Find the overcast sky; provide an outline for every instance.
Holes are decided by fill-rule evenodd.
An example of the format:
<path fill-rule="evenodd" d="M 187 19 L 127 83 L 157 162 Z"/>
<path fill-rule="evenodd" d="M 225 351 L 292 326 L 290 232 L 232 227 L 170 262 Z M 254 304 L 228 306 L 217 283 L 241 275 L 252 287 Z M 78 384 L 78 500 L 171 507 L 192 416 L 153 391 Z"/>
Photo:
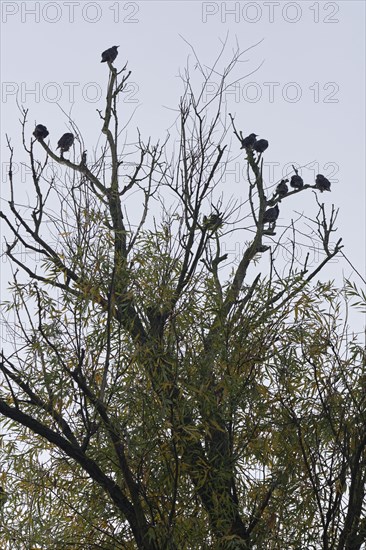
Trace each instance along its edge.
<path fill-rule="evenodd" d="M 258 43 L 245 53 L 233 77 L 248 76 L 226 93 L 227 109 L 235 115 L 236 124 L 245 134 L 254 132 L 269 140 L 270 146 L 265 156 L 265 176 L 267 185 L 274 185 L 292 163 L 308 167 L 301 171 L 306 183 L 313 183 L 315 174 L 322 173 L 332 181 L 332 192 L 319 195 L 329 208 L 333 204 L 340 209 L 338 228 L 345 245 L 344 253 L 362 275 L 365 271 L 365 48 L 365 2 L 349 0 L 345 2 L 201 2 L 197 1 L 145 2 L 24 2 L 2 1 L 1 74 L 2 85 L 1 116 L 2 164 L 1 199 L 8 197 L 7 170 L 8 153 L 4 141 L 5 132 L 11 136 L 20 159 L 18 103 L 29 109 L 29 137 L 36 122 L 45 124 L 50 132 L 50 144 L 55 147 L 60 136 L 68 130 L 67 119 L 60 109 L 71 114 L 80 128 L 88 150 L 92 151 L 100 137 L 100 121 L 95 109 L 103 107 L 108 67 L 100 62 L 100 52 L 113 45 L 120 45 L 116 66 L 122 67 L 125 61 L 132 72 L 130 86 L 124 96 L 125 118 L 136 111 L 128 130 L 128 139 L 135 140 L 137 125 L 145 137 L 162 140 L 177 116 L 171 109 L 177 107 L 182 89 L 179 73 L 186 65 L 189 56 L 193 74 L 195 63 L 189 43 L 194 47 L 202 64 L 210 66 L 217 57 L 223 40 L 227 37 L 227 46 L 221 68 L 229 61 L 237 40 L 242 51 Z M 311 193 L 303 193 L 300 201 L 288 200 L 281 206 L 280 223 L 285 224 L 300 211 L 315 216 L 316 210 Z M 340 281 L 343 275 L 363 283 L 345 260 L 339 259 L 328 268 L 326 276 Z M 235 172 L 239 166 L 234 163 L 232 175 L 225 179 L 224 185 L 233 185 L 230 191 L 240 192 L 241 179 Z M 25 189 L 30 185 L 19 164 L 18 185 Z M 3 277 L 2 290 L 8 285 Z M 233 141 L 232 148 L 239 148 Z"/>

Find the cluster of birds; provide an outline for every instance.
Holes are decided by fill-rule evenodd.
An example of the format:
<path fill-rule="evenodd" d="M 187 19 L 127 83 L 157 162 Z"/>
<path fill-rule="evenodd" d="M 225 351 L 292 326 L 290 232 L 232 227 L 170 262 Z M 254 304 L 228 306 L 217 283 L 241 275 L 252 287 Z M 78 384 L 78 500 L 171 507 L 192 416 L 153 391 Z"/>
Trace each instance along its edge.
<path fill-rule="evenodd" d="M 258 135 L 254 133 L 251 133 L 251 134 L 244 138 L 241 142 L 241 148 L 244 149 L 249 150 L 253 150 L 260 154 L 264 152 L 268 147 L 269 146 L 269 142 L 265 139 L 260 139 L 258 140 L 256 139 Z"/>
<path fill-rule="evenodd" d="M 252 133 L 241 140 L 241 148 L 254 151 L 261 154 L 268 148 L 269 144 L 268 140 L 264 139 L 257 140 L 258 134 Z M 223 223 L 222 213 L 216 212 L 207 217 L 203 216 L 203 224 L 206 229 L 215 232 Z M 61 156 L 70 149 L 74 142 L 74 135 L 71 133 L 66 133 L 59 139 L 57 148 L 60 148 Z M 275 224 L 279 215 L 279 208 L 277 203 L 275 206 L 266 210 L 263 219 L 263 224 Z M 330 181 L 321 174 L 317 174 L 314 187 L 321 191 L 330 191 Z M 107 62 L 112 63 L 116 58 L 118 54 L 118 46 L 113 46 L 102 53 L 102 58 L 101 62 Z M 280 199 L 286 196 L 289 191 L 287 184 L 289 179 L 282 179 L 280 183 L 277 185 L 275 195 Z M 39 141 L 43 140 L 50 134 L 45 126 L 38 123 L 33 133 L 34 137 Z M 290 181 L 290 186 L 296 190 L 300 190 L 304 185 L 303 179 L 298 173 L 297 169 L 293 167 L 295 172 Z"/>
<path fill-rule="evenodd" d="M 289 183 L 289 179 L 282 179 L 280 183 L 277 185 L 275 195 L 280 199 L 286 196 L 289 191 L 287 184 L 288 182 L 293 189 L 298 190 L 304 187 L 304 182 L 297 169 L 293 166 L 295 173 L 291 178 Z M 257 134 L 252 133 L 241 140 L 241 149 L 251 150 L 261 154 L 267 149 L 269 144 L 266 139 L 257 140 Z M 277 203 L 273 208 L 270 208 L 265 211 L 263 219 L 263 224 L 269 223 L 274 225 L 279 215 L 279 208 Z M 323 174 L 317 174 L 314 187 L 321 192 L 326 191 L 330 191 L 331 183 Z"/>
<path fill-rule="evenodd" d="M 330 191 L 331 182 L 322 174 L 317 174 L 315 181 L 315 188 L 321 192 L 326 191 Z M 289 181 L 288 179 L 284 179 L 276 186 L 276 194 L 279 198 L 283 198 L 287 194 L 289 190 L 287 184 Z M 291 177 L 290 184 L 291 187 L 298 190 L 302 188 L 304 185 L 303 179 L 297 173 Z"/>
<path fill-rule="evenodd" d="M 57 149 L 60 148 L 61 156 L 65 152 L 69 151 L 70 147 L 73 145 L 75 137 L 72 133 L 64 133 L 58 142 Z M 39 123 L 35 128 L 33 135 L 38 141 L 42 141 L 50 134 L 45 125 L 40 124 Z"/>
<path fill-rule="evenodd" d="M 329 180 L 322 174 L 317 174 L 314 187 L 321 192 L 326 191 L 330 191 L 331 184 Z M 267 223 L 274 224 L 279 216 L 279 208 L 277 203 L 273 208 L 266 210 L 264 214 L 263 223 Z M 289 191 L 287 184 L 289 181 L 288 179 L 282 179 L 280 183 L 276 187 L 275 195 L 280 199 L 286 196 Z M 296 174 L 291 177 L 290 182 L 290 186 L 296 190 L 300 190 L 304 185 L 303 180 L 294 167 L 295 173 Z"/>
<path fill-rule="evenodd" d="M 71 146 L 73 145 L 75 137 L 72 133 L 65 133 L 58 141 L 57 149 L 59 148 L 62 156 L 64 152 L 68 152 Z M 118 50 L 119 46 L 113 46 L 101 53 L 102 57 L 101 62 L 107 62 L 112 63 L 116 58 L 118 54 Z M 35 128 L 33 135 L 38 141 L 43 141 L 49 134 L 47 127 L 41 124 L 37 124 Z"/>

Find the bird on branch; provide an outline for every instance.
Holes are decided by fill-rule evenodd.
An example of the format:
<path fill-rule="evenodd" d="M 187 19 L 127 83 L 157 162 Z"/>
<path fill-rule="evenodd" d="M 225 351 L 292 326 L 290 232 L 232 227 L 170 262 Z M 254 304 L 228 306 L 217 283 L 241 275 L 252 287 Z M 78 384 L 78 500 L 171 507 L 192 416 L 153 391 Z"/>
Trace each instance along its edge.
<path fill-rule="evenodd" d="M 113 62 L 116 58 L 118 54 L 118 52 L 117 48 L 119 48 L 119 46 L 114 46 L 102 52 L 102 58 L 101 62 L 108 62 L 113 63 Z"/>
<path fill-rule="evenodd" d="M 288 186 L 285 184 L 287 184 L 289 180 L 288 179 L 284 179 L 277 185 L 276 190 L 276 194 L 281 198 L 283 198 L 288 192 Z"/>
<path fill-rule="evenodd" d="M 33 135 L 38 141 L 44 140 L 49 134 L 48 130 L 47 129 L 44 125 L 40 124 L 36 125 Z"/>
<path fill-rule="evenodd" d="M 256 141 L 253 146 L 253 150 L 261 154 L 262 153 L 268 148 L 269 144 L 269 142 L 265 139 L 261 139 L 257 141 Z"/>
<path fill-rule="evenodd" d="M 269 223 L 271 224 L 275 223 L 278 218 L 279 214 L 279 208 L 277 204 L 274 207 L 269 209 L 265 211 L 263 219 L 263 224 Z"/>
<path fill-rule="evenodd" d="M 213 213 L 208 216 L 208 217 L 204 215 L 203 218 L 203 225 L 206 230 L 209 230 L 213 232 L 217 231 L 223 224 L 223 220 L 221 212 Z"/>
<path fill-rule="evenodd" d="M 298 175 L 293 175 L 291 178 L 290 182 L 290 186 L 294 188 L 295 189 L 300 189 L 303 187 L 304 183 L 302 178 Z"/>
<path fill-rule="evenodd" d="M 315 183 L 316 183 L 315 187 L 321 192 L 325 191 L 329 191 L 330 193 L 330 188 L 331 184 L 330 181 L 321 174 L 318 174 L 316 177 Z"/>
<path fill-rule="evenodd" d="M 69 151 L 70 147 L 73 145 L 74 139 L 74 135 L 71 133 L 66 133 L 59 139 L 57 148 L 60 148 L 61 152 L 61 155 L 65 152 Z"/>
<path fill-rule="evenodd" d="M 241 141 L 241 149 L 246 148 L 244 149 L 249 149 L 253 147 L 256 142 L 256 140 L 257 134 L 253 133 L 250 134 Z"/>
<path fill-rule="evenodd" d="M 293 166 L 294 172 L 295 170 L 295 175 L 292 176 L 290 182 L 290 186 L 294 188 L 295 189 L 300 189 L 303 187 L 304 183 L 302 177 L 298 175 L 298 170 Z"/>

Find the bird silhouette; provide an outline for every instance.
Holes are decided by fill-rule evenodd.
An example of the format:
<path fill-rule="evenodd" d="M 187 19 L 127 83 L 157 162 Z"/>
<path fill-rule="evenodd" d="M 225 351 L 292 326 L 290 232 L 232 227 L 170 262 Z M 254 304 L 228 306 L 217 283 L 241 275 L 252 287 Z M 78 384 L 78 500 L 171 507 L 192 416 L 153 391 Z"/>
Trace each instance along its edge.
<path fill-rule="evenodd" d="M 315 187 L 320 190 L 320 192 L 326 191 L 330 191 L 330 187 L 331 185 L 330 181 L 321 174 L 318 174 L 315 181 L 316 183 Z"/>
<path fill-rule="evenodd" d="M 244 138 L 241 143 L 241 148 L 252 148 L 256 141 L 256 139 L 257 135 L 255 133 L 251 133 L 251 134 Z"/>
<path fill-rule="evenodd" d="M 57 148 L 60 148 L 61 152 L 61 153 L 69 151 L 69 150 L 72 145 L 74 141 L 74 135 L 71 133 L 66 133 L 59 139 Z"/>
<path fill-rule="evenodd" d="M 304 183 L 302 177 L 297 174 L 292 176 L 290 182 L 290 186 L 294 188 L 295 189 L 300 189 L 303 187 Z"/>
<path fill-rule="evenodd" d="M 277 204 L 274 207 L 269 209 L 265 211 L 263 219 L 263 224 L 268 223 L 274 223 L 277 219 L 279 215 L 279 208 Z"/>
<path fill-rule="evenodd" d="M 291 177 L 290 184 L 290 186 L 294 188 L 295 189 L 300 189 L 303 187 L 304 183 L 302 178 L 298 174 L 298 169 L 293 165 L 292 165 L 295 175 Z"/>
<path fill-rule="evenodd" d="M 259 153 L 263 153 L 268 147 L 269 145 L 268 141 L 265 139 L 261 139 L 257 141 L 256 141 L 253 146 L 253 150 L 254 150 Z"/>
<path fill-rule="evenodd" d="M 118 54 L 118 52 L 117 48 L 119 48 L 119 46 L 114 46 L 102 52 L 102 58 L 101 62 L 108 62 L 113 63 L 113 62 L 116 58 Z"/>
<path fill-rule="evenodd" d="M 40 124 L 36 125 L 33 135 L 37 140 L 44 140 L 49 134 L 48 130 L 47 129 L 44 125 Z"/>
<path fill-rule="evenodd" d="M 223 224 L 223 220 L 221 211 L 217 213 L 213 213 L 208 216 L 208 217 L 204 215 L 203 218 L 203 224 L 205 228 L 213 232 L 220 228 Z"/>
<path fill-rule="evenodd" d="M 277 195 L 282 198 L 288 193 L 288 186 L 285 184 L 287 184 L 289 180 L 287 179 L 283 180 L 277 185 L 276 190 Z"/>

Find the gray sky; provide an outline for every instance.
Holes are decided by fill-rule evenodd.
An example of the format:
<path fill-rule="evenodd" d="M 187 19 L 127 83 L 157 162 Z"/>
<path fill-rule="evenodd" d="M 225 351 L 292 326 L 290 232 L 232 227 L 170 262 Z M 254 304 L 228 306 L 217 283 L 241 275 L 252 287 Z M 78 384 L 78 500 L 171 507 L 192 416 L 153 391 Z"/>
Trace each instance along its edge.
<path fill-rule="evenodd" d="M 126 120 L 136 110 L 128 131 L 127 140 L 134 141 L 138 125 L 145 137 L 162 138 L 175 119 L 175 113 L 166 107 L 176 108 L 183 88 L 177 74 L 186 66 L 189 55 L 193 76 L 195 62 L 188 42 L 194 47 L 203 65 L 212 65 L 226 36 L 228 43 L 220 68 L 229 60 L 237 39 L 241 50 L 261 43 L 246 53 L 232 76 L 238 78 L 260 68 L 226 93 L 227 109 L 234 114 L 237 126 L 246 134 L 253 131 L 269 140 L 270 146 L 265 156 L 265 178 L 269 185 L 281 179 L 286 166 L 292 163 L 311 166 L 301 171 L 306 183 L 312 183 L 318 171 L 332 180 L 332 192 L 319 195 L 329 208 L 333 204 L 340 209 L 338 228 L 345 245 L 344 252 L 360 273 L 365 273 L 365 40 L 365 5 L 364 1 L 330 2 L 202 2 L 196 1 L 150 2 L 24 2 L 2 1 L 1 75 L 2 85 L 1 119 L 2 159 L 1 198 L 9 196 L 6 178 L 8 156 L 3 135 L 10 134 L 16 149 L 17 160 L 21 160 L 17 101 L 28 108 L 29 137 L 36 122 L 45 124 L 49 128 L 51 144 L 55 147 L 60 136 L 67 131 L 67 120 L 60 108 L 72 115 L 82 132 L 87 148 L 90 152 L 99 140 L 101 124 L 95 109 L 103 107 L 108 67 L 100 62 L 100 52 L 113 45 L 120 45 L 116 66 L 120 67 L 127 61 L 132 74 L 130 87 L 125 95 L 122 112 Z M 280 220 L 285 226 L 299 211 L 315 216 L 316 208 L 311 193 L 303 193 L 300 201 L 286 200 L 281 208 Z M 353 270 L 345 260 L 337 259 L 323 275 L 341 281 L 342 275 L 351 276 Z M 229 195 L 236 192 L 245 196 L 244 182 L 233 175 L 225 181 Z M 26 189 L 29 184 L 19 164 L 18 185 Z M 232 149 L 239 154 L 238 144 L 233 140 Z M 357 284 L 362 284 L 360 278 L 354 275 Z"/>

